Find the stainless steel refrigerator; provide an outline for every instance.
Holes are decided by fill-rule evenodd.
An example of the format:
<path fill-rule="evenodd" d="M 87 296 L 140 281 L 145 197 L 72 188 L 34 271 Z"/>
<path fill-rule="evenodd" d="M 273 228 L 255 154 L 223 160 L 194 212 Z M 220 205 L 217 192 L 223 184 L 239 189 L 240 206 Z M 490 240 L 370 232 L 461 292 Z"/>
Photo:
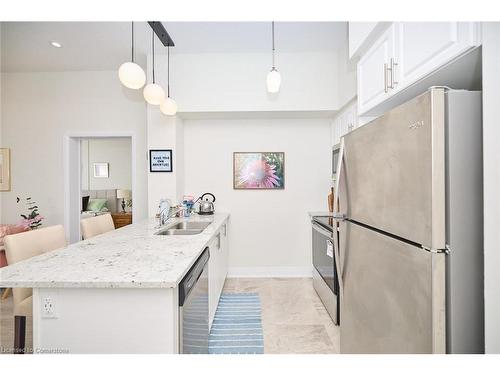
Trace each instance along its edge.
<path fill-rule="evenodd" d="M 341 291 L 340 336 L 341 353 L 484 353 L 482 158 L 481 92 L 432 88 L 423 94 L 348 134 L 342 140 L 338 168 L 337 193 L 334 210 L 338 223 L 338 236 L 334 236 L 336 261 Z"/>

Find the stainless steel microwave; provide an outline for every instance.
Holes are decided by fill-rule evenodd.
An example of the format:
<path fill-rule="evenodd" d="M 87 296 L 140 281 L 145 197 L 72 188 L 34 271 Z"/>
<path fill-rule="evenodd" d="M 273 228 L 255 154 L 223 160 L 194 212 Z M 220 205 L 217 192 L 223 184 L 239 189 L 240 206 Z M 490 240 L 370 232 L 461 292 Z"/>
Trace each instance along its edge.
<path fill-rule="evenodd" d="M 338 145 L 333 146 L 332 151 L 332 180 L 336 180 L 337 176 L 338 161 L 339 157 L 340 149 L 340 144 L 336 144 Z"/>

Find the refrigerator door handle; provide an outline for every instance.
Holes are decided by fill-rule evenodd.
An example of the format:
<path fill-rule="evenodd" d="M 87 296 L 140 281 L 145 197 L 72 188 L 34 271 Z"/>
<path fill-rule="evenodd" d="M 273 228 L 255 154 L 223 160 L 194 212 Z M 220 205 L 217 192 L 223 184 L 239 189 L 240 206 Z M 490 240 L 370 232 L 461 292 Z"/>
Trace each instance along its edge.
<path fill-rule="evenodd" d="M 337 276 L 339 286 L 340 294 L 340 298 L 343 299 L 343 277 L 342 268 L 340 265 L 340 257 L 339 244 L 338 231 L 336 231 L 333 236 L 334 242 L 334 260 Z"/>
<path fill-rule="evenodd" d="M 340 190 L 340 183 L 343 176 L 342 172 L 343 172 L 344 148 L 344 138 L 342 137 L 340 141 L 340 146 L 338 159 L 337 164 L 337 178 L 335 182 L 335 193 L 333 205 L 333 217 L 338 220 L 340 218 L 345 219 L 345 215 L 340 212 L 339 204 L 341 191 Z"/>
<path fill-rule="evenodd" d="M 343 213 L 347 211 L 345 205 L 347 201 L 346 198 L 343 203 L 343 207 L 339 207 L 340 199 L 341 195 L 346 193 L 341 188 L 345 178 L 344 166 L 344 138 L 341 138 L 340 143 L 340 147 L 337 168 L 337 176 L 335 188 L 335 192 L 333 212 L 333 216 L 336 221 L 334 228 L 335 228 L 333 237 L 335 242 L 334 247 L 336 259 L 336 264 L 341 294 L 343 293 L 343 273 L 344 267 L 343 263 L 346 254 L 340 253 L 340 230 L 341 228 L 339 224 L 345 220 L 347 215 Z M 342 208 L 343 212 L 339 210 Z"/>

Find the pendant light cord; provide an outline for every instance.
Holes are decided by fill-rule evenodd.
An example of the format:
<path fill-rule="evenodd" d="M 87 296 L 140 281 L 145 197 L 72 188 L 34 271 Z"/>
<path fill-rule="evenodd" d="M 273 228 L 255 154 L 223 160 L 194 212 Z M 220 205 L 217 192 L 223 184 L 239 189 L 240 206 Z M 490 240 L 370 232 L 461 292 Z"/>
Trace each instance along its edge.
<path fill-rule="evenodd" d="M 132 56 L 131 57 L 131 61 L 134 62 L 134 23 L 132 20 L 131 27 L 131 52 Z"/>
<path fill-rule="evenodd" d="M 274 21 L 272 21 L 272 70 L 275 70 L 275 36 L 274 25 Z"/>
<path fill-rule="evenodd" d="M 154 31 L 152 31 L 152 68 L 152 82 L 154 85 L 155 81 L 155 46 Z"/>
<path fill-rule="evenodd" d="M 170 85 L 169 81 L 170 73 L 170 46 L 167 46 L 167 96 L 169 99 L 170 95 Z"/>

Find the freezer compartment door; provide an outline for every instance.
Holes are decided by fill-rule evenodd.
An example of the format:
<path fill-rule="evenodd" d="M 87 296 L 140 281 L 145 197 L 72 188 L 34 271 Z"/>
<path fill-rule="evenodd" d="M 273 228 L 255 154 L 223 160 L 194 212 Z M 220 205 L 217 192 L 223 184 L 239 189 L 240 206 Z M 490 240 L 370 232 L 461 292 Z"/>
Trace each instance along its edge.
<path fill-rule="evenodd" d="M 443 254 L 434 254 L 394 238 L 344 220 L 340 227 L 342 288 L 341 299 L 341 332 L 340 339 L 341 353 L 445 353 L 446 334 L 445 329 L 445 283 L 444 272 L 445 266 Z"/>
<path fill-rule="evenodd" d="M 445 248 L 445 154 L 444 91 L 440 89 L 433 89 L 396 108 L 368 124 L 344 136 L 342 162 L 339 179 L 340 211 L 350 219 L 426 246 L 430 248 L 441 249 Z"/>

